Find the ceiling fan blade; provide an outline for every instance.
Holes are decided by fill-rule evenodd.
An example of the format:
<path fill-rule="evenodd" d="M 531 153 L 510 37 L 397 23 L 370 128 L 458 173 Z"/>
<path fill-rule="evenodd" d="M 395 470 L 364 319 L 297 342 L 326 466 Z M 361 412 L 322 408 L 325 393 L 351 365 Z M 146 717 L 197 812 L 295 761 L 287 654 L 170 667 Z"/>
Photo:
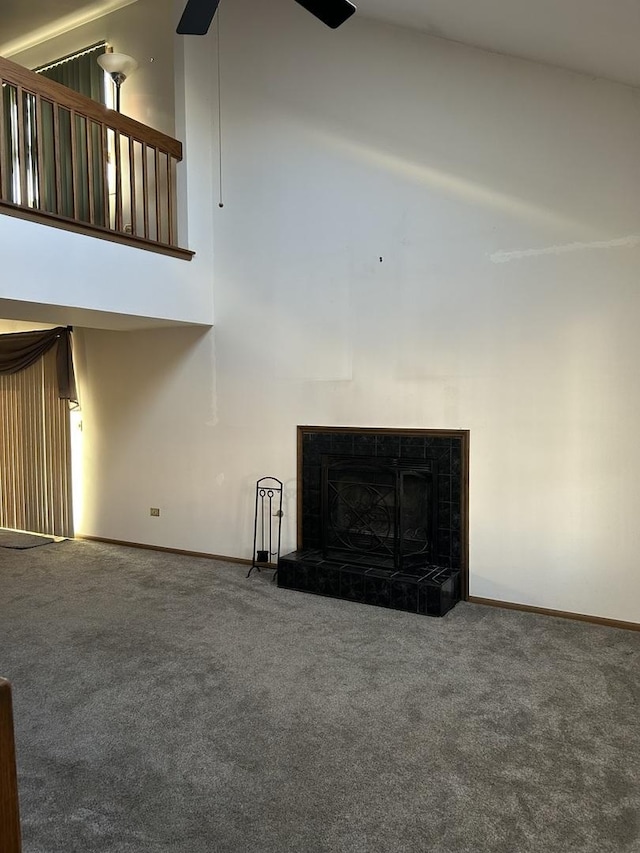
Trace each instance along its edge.
<path fill-rule="evenodd" d="M 195 35 L 202 35 L 206 34 L 210 26 L 219 4 L 219 0 L 188 0 L 185 7 L 176 31 L 178 34 Z"/>
<path fill-rule="evenodd" d="M 334 29 L 343 24 L 356 10 L 356 6 L 348 0 L 295 0 L 302 6 L 328 26 Z"/>

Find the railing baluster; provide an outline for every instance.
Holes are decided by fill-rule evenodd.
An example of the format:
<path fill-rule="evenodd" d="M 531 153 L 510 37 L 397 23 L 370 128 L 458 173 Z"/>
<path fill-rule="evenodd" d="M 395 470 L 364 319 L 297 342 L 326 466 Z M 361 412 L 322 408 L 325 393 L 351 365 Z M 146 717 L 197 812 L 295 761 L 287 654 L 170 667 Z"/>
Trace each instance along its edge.
<path fill-rule="evenodd" d="M 16 91 L 18 129 L 18 138 L 17 143 L 20 192 L 20 204 L 25 207 L 29 206 L 27 198 L 27 166 L 24 112 L 25 103 L 24 96 L 24 92 L 21 86 L 18 86 Z"/>
<path fill-rule="evenodd" d="M 21 853 L 21 841 L 14 733 L 11 688 L 9 682 L 0 678 L 0 850 L 4 853 Z"/>
<path fill-rule="evenodd" d="M 137 234 L 137 210 L 136 189 L 134 140 L 129 136 L 129 171 L 130 193 L 131 225 L 131 232 L 133 235 Z"/>
<path fill-rule="evenodd" d="M 167 152 L 167 171 L 168 193 L 168 239 L 169 245 L 175 245 L 175 225 L 174 202 L 174 181 L 175 177 L 174 158 Z"/>
<path fill-rule="evenodd" d="M 39 209 L 45 209 L 45 170 L 44 165 L 43 136 L 42 100 L 40 94 L 35 95 L 36 108 L 35 115 L 36 115 L 34 136 L 37 152 L 37 169 L 38 205 Z"/>
<path fill-rule="evenodd" d="M 100 143 L 102 162 L 103 186 L 104 227 L 109 229 L 110 225 L 109 183 L 108 170 L 108 149 L 107 128 L 105 124 L 101 123 Z"/>
<path fill-rule="evenodd" d="M 143 143 L 142 150 L 143 174 L 143 209 L 144 231 L 144 237 L 149 240 L 149 204 L 148 171 L 148 147 L 146 143 Z"/>
<path fill-rule="evenodd" d="M 122 185 L 121 162 L 121 147 L 120 132 L 116 129 L 115 134 L 116 182 L 116 204 L 115 231 L 122 231 Z"/>
<path fill-rule="evenodd" d="M 78 190 L 77 149 L 76 126 L 76 115 L 75 110 L 71 109 L 70 114 L 71 155 L 72 201 L 73 199 L 73 218 L 78 220 Z"/>
<path fill-rule="evenodd" d="M 27 207 L 38 209 L 39 205 L 38 171 L 37 154 L 38 142 L 36 136 L 36 96 L 32 93 L 25 90 L 24 95 L 25 146 L 26 160 L 27 200 Z"/>
<path fill-rule="evenodd" d="M 61 169 L 60 146 L 60 107 L 54 103 L 53 108 L 54 138 L 53 142 L 55 171 L 55 211 L 59 216 L 62 212 L 62 180 Z"/>
<path fill-rule="evenodd" d="M 155 189 L 155 208 L 156 230 L 156 242 L 162 242 L 161 231 L 160 202 L 160 197 L 159 178 L 160 174 L 159 161 L 159 151 L 158 147 L 155 147 L 154 152 L 154 163 L 155 179 L 154 183 Z"/>
<path fill-rule="evenodd" d="M 8 194 L 7 187 L 6 133 L 5 120 L 4 98 L 5 86 L 4 82 L 0 77 L 0 199 L 6 199 Z"/>
<path fill-rule="evenodd" d="M 86 131 L 85 135 L 87 163 L 88 196 L 89 210 L 89 222 L 95 225 L 95 210 L 94 187 L 94 175 L 93 152 L 93 123 L 87 118 L 85 118 Z"/>

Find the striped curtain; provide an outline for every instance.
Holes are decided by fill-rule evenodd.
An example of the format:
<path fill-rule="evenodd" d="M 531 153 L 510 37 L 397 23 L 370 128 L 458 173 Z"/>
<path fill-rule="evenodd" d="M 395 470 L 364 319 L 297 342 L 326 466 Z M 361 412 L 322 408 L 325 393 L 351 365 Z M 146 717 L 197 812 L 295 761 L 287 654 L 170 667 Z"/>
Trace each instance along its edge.
<path fill-rule="evenodd" d="M 53 347 L 32 366 L 15 374 L 0 376 L 0 526 L 45 534 L 72 537 L 73 531 L 71 480 L 71 439 L 68 400 L 58 399 L 57 348 Z"/>

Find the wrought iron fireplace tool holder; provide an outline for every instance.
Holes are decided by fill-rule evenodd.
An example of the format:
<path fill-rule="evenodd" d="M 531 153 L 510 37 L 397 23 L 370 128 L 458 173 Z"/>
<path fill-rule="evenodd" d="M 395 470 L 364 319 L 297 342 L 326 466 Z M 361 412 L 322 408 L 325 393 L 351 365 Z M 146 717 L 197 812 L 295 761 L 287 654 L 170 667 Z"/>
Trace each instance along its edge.
<path fill-rule="evenodd" d="M 274 477 L 264 477 L 256 482 L 253 553 L 252 564 L 247 575 L 249 577 L 254 569 L 269 568 L 275 569 L 274 580 L 277 574 L 280 553 L 281 541 L 283 482 Z M 271 558 L 275 557 L 275 563 Z"/>

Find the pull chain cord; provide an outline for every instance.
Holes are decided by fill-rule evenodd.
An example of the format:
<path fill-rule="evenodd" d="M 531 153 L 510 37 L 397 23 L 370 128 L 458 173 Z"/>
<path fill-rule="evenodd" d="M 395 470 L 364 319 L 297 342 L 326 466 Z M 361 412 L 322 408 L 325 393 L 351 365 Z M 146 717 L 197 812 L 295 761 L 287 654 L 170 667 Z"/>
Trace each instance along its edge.
<path fill-rule="evenodd" d="M 220 13 L 218 9 L 217 22 L 217 87 L 218 109 L 218 135 L 219 157 L 219 208 L 224 208 L 223 195 L 223 172 L 222 149 L 222 134 L 221 117 L 222 113 L 221 104 L 221 69 L 220 46 Z"/>

